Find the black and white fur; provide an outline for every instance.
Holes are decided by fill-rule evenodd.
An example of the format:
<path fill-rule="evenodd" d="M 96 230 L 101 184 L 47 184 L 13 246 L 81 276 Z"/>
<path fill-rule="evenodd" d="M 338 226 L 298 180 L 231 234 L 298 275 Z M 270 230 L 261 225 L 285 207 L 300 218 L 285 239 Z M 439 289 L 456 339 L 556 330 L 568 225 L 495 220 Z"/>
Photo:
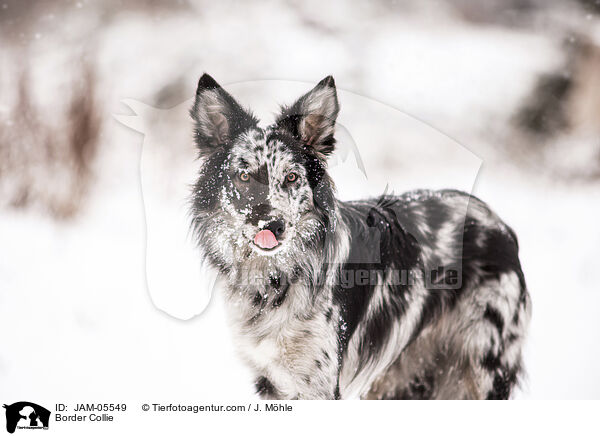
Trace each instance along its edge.
<path fill-rule="evenodd" d="M 195 138 L 203 164 L 193 192 L 193 226 L 203 253 L 227 281 L 225 299 L 238 350 L 256 374 L 256 389 L 263 399 L 343 399 L 347 398 L 400 399 L 508 399 L 521 371 L 521 350 L 530 314 L 529 298 L 520 266 L 516 236 L 482 201 L 459 191 L 417 191 L 398 196 L 385 195 L 371 200 L 344 202 L 335 199 L 334 186 L 326 170 L 326 157 L 335 149 L 334 130 L 339 108 L 333 77 L 328 77 L 289 107 L 284 107 L 274 124 L 265 129 L 207 74 L 201 76 L 191 114 L 195 124 Z M 274 222 L 281 224 L 278 247 L 267 251 L 253 244 L 254 235 Z"/>

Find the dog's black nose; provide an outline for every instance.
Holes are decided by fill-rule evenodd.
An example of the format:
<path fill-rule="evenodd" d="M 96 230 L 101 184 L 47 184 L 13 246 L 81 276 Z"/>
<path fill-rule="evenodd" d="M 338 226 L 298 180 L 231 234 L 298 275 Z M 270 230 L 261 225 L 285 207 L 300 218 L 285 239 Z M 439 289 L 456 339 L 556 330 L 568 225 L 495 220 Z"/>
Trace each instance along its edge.
<path fill-rule="evenodd" d="M 265 229 L 269 230 L 274 234 L 276 238 L 279 238 L 284 233 L 285 229 L 285 224 L 283 220 L 279 219 L 269 223 L 265 228 Z"/>

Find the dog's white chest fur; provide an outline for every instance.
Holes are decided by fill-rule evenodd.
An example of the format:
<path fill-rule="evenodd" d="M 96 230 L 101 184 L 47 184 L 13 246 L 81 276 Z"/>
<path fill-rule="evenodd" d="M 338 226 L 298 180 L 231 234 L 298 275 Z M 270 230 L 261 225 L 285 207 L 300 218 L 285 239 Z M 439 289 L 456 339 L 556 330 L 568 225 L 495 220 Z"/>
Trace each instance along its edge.
<path fill-rule="evenodd" d="M 256 317 L 257 309 L 247 298 L 228 305 L 228 310 L 237 349 L 244 360 L 260 374 L 264 374 L 277 388 L 278 392 L 288 398 L 303 397 L 303 393 L 310 391 L 313 398 L 330 398 L 336 386 L 332 385 L 338 366 L 336 351 L 337 341 L 335 323 L 321 311 L 301 314 L 295 313 L 293 308 L 297 302 L 295 296 L 304 295 L 306 290 L 300 285 L 292 285 L 289 290 L 287 297 L 280 310 L 264 310 Z"/>
<path fill-rule="evenodd" d="M 278 362 L 282 360 L 282 350 L 277 346 L 277 337 L 270 337 L 260 340 L 254 340 L 242 334 L 239 334 L 239 341 L 241 345 L 241 352 L 245 355 L 247 359 L 251 360 L 254 365 L 260 367 L 269 367 L 274 365 Z"/>

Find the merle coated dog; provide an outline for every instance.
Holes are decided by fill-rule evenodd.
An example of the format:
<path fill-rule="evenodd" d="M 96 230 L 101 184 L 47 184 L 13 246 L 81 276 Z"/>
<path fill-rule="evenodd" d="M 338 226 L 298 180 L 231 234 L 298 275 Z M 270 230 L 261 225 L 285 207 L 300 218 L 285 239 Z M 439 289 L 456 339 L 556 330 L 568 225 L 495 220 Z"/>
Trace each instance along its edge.
<path fill-rule="evenodd" d="M 327 170 L 327 158 L 335 149 L 334 129 L 339 107 L 334 80 L 329 76 L 290 106 L 283 107 L 274 124 L 261 129 L 257 119 L 207 74 L 200 78 L 191 115 L 195 123 L 195 140 L 203 163 L 193 191 L 192 223 L 201 251 L 226 281 L 225 301 L 240 354 L 256 374 L 256 388 L 262 398 L 283 399 L 508 399 L 522 371 L 521 351 L 530 315 L 530 302 L 520 264 L 516 235 L 479 199 L 459 191 L 416 191 L 399 196 L 387 195 L 368 200 L 345 202 L 338 200 Z"/>

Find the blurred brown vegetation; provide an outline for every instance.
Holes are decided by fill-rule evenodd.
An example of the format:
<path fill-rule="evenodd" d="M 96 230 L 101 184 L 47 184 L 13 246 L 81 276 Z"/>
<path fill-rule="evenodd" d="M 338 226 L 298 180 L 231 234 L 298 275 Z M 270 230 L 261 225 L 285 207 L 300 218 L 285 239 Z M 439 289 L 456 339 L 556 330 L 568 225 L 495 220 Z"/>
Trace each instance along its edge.
<path fill-rule="evenodd" d="M 107 91 L 119 77 L 104 77 L 100 71 L 105 64 L 98 60 L 96 41 L 116 18 L 135 13 L 152 23 L 169 13 L 201 22 L 204 0 L 186 1 L 136 0 L 127 2 L 116 0 L 82 2 L 58 0 L 37 1 L 7 0 L 0 3 L 0 138 L 0 207 L 38 208 L 58 219 L 74 217 L 83 205 L 94 182 L 94 164 L 100 150 L 103 128 L 109 116 L 105 99 Z M 581 17 L 597 16 L 600 11 L 600 0 L 489 0 L 478 2 L 466 0 L 449 0 L 439 9 L 470 26 L 499 26 L 538 29 L 564 40 L 564 64 L 552 71 L 546 71 L 537 78 L 530 94 L 520 107 L 515 107 L 512 125 L 500 126 L 507 132 L 506 153 L 516 162 L 538 162 L 540 155 L 566 135 L 580 135 L 589 149 L 589 138 L 600 134 L 600 50 L 597 41 L 585 34 L 580 18 L 561 20 L 562 11 L 578 10 Z M 163 107 L 173 106 L 187 97 L 189 81 L 182 75 L 166 78 L 163 84 L 155 89 L 153 103 Z M 561 177 L 572 177 L 574 173 L 589 179 L 600 177 L 600 141 L 591 144 L 597 154 L 586 160 L 584 172 L 577 167 L 553 170 Z M 291 12 L 302 16 L 299 24 L 309 27 L 322 25 L 322 17 L 305 16 L 307 11 L 319 13 L 291 1 L 288 6 Z M 376 7 L 394 14 L 405 14 L 418 3 L 378 0 Z M 568 149 L 555 147 L 558 151 L 550 160 L 560 160 L 561 153 L 568 153 Z M 45 61 L 45 56 L 55 56 L 55 60 Z M 554 7 L 559 13 L 546 14 Z"/>
<path fill-rule="evenodd" d="M 32 97 L 30 88 L 31 78 L 27 68 L 19 73 L 16 85 L 17 90 L 13 105 L 10 110 L 9 118 L 4 120 L 5 127 L 0 132 L 0 188 L 2 204 L 19 208 L 31 206 L 39 206 L 56 218 L 70 218 L 76 213 L 91 181 L 91 166 L 97 150 L 100 119 L 95 101 L 96 83 L 92 65 L 81 64 L 79 78 L 70 84 L 70 92 L 64 96 L 67 100 L 64 106 L 63 113 L 58 115 L 65 121 L 59 124 L 48 122 L 46 114 L 41 111 Z"/>

